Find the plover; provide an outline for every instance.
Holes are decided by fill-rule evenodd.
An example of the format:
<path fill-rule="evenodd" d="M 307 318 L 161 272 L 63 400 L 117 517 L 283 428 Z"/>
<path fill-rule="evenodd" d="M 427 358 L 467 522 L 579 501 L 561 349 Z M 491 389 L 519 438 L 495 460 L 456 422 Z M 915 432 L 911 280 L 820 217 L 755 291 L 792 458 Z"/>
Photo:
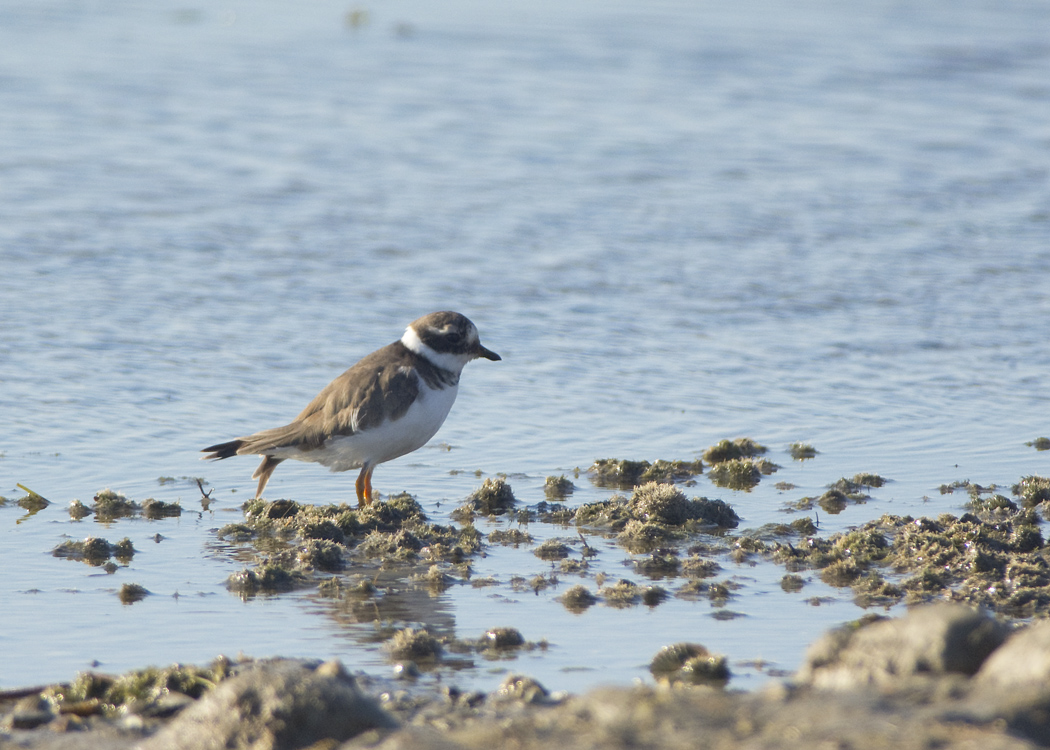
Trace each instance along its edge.
<path fill-rule="evenodd" d="M 276 466 L 287 458 L 319 463 L 335 471 L 361 468 L 355 484 L 359 505 L 368 505 L 373 499 L 371 479 L 375 466 L 419 449 L 433 437 L 445 420 L 456 397 L 461 370 L 470 361 L 479 357 L 498 362 L 502 357 L 481 345 L 476 327 L 467 317 L 453 311 L 433 312 L 410 323 L 401 339 L 369 354 L 326 386 L 291 423 L 205 448 L 203 459 L 221 459 L 236 455 L 263 455 L 263 459 L 251 478 L 259 480 L 255 497 L 259 498 Z"/>

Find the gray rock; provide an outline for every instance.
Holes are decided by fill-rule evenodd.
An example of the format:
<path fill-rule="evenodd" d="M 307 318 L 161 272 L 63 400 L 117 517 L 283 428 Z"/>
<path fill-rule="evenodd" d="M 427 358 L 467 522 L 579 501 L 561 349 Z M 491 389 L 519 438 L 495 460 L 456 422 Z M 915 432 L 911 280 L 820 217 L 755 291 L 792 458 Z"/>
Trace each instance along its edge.
<path fill-rule="evenodd" d="M 229 748 L 250 748 L 254 750 L 294 750 L 325 740 L 341 742 L 370 729 L 394 729 L 398 723 L 373 700 L 360 692 L 355 683 L 338 662 L 328 662 L 317 666 L 294 659 L 260 663 L 243 673 L 226 681 L 182 713 L 154 737 L 141 745 L 142 750 L 203 750 Z"/>
<path fill-rule="evenodd" d="M 1020 630 L 1013 635 L 989 657 L 975 677 L 976 686 L 980 688 L 1003 688 L 1043 686 L 1050 685 L 1050 621 L 1043 620 Z"/>
<path fill-rule="evenodd" d="M 1031 738 L 1043 746 L 1050 745 L 1050 622 L 1044 620 L 1019 630 L 988 658 L 973 680 L 973 690 L 969 700 L 969 712 L 976 720 L 985 722 L 1004 721 L 1011 731 Z"/>
<path fill-rule="evenodd" d="M 865 625 L 841 628 L 827 634 L 811 646 L 798 676 L 799 683 L 823 689 L 852 689 L 866 685 L 895 686 L 906 677 L 951 674 L 974 675 L 986 658 L 1006 639 L 1008 628 L 979 610 L 961 605 L 943 603 L 914 607 L 905 617 L 891 620 L 878 620 Z"/>

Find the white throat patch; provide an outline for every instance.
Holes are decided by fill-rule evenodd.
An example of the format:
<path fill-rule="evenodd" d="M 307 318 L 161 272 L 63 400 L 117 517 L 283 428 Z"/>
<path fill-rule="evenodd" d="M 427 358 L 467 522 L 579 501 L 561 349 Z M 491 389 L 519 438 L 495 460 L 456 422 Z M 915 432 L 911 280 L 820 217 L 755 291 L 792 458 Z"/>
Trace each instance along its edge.
<path fill-rule="evenodd" d="M 470 361 L 471 357 L 467 355 L 436 351 L 422 341 L 413 328 L 408 327 L 401 339 L 401 343 L 409 350 L 423 357 L 436 366 L 442 369 L 458 374 L 462 371 L 466 363 Z"/>

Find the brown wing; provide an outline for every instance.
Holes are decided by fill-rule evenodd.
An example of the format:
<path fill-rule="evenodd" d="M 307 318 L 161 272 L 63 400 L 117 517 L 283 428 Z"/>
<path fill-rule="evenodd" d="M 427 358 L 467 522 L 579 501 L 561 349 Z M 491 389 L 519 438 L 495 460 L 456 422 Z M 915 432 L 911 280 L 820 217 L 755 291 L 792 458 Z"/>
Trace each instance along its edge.
<path fill-rule="evenodd" d="M 291 424 L 259 432 L 244 439 L 245 443 L 238 453 L 264 453 L 275 448 L 294 445 L 304 450 L 320 448 L 333 435 L 347 436 L 376 426 L 386 419 L 398 419 L 403 416 L 419 393 L 419 379 L 412 362 L 412 356 L 399 341 L 367 356 L 334 380 L 314 398 Z"/>

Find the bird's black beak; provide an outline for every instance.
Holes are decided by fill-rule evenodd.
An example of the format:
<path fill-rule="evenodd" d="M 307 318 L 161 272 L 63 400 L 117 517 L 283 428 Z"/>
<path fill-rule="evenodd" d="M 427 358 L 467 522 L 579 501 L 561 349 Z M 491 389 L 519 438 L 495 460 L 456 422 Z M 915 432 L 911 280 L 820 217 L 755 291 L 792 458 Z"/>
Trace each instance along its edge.
<path fill-rule="evenodd" d="M 493 361 L 501 361 L 501 356 L 479 344 L 475 352 L 476 357 L 483 358 Z"/>

